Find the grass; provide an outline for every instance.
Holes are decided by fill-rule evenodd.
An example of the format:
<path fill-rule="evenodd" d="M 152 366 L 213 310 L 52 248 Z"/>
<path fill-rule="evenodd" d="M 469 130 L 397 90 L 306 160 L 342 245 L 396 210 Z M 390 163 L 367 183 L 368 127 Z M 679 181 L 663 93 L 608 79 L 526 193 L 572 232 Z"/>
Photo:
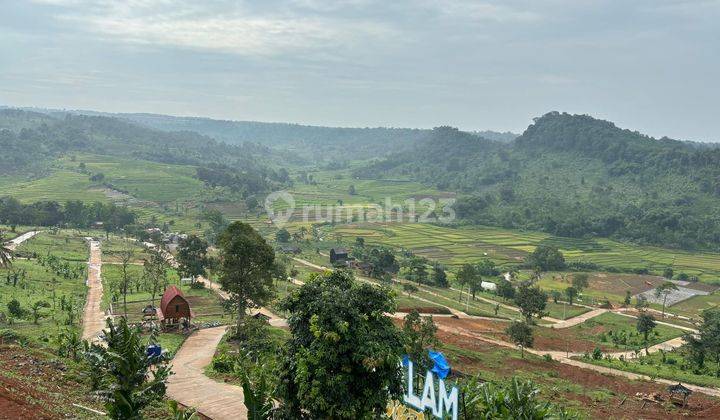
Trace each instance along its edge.
<path fill-rule="evenodd" d="M 79 236 L 77 231 L 69 230 L 58 230 L 57 232 L 47 231 L 43 231 L 19 246 L 17 250 L 24 253 L 33 253 L 37 255 L 45 255 L 49 253 L 69 261 L 82 262 L 86 262 L 89 257 L 89 248 L 87 243 L 83 238 Z"/>
<path fill-rule="evenodd" d="M 49 269 L 42 266 L 35 260 L 16 260 L 11 269 L 0 268 L 0 312 L 9 317 L 8 303 L 14 299 L 20 302 L 21 308 L 27 313 L 22 318 L 14 319 L 12 326 L 6 322 L 2 327 L 12 329 L 26 336 L 34 342 L 47 342 L 60 332 L 68 328 L 79 332 L 79 321 L 84 303 L 87 289 L 84 277 L 67 279 L 54 273 Z M 35 325 L 30 312 L 32 305 L 39 301 L 46 301 L 51 307 L 41 309 L 42 318 Z M 24 271 L 27 275 L 15 286 L 8 282 L 7 276 L 12 270 Z M 68 317 L 67 312 L 61 309 L 61 301 L 71 302 L 76 319 L 72 325 L 67 325 Z"/>
<path fill-rule="evenodd" d="M 546 312 L 548 312 L 548 316 L 554 318 L 563 320 L 575 317 L 590 311 L 590 309 L 586 307 L 581 307 L 581 306 L 565 304 L 561 303 L 547 302 L 546 308 Z"/>
<path fill-rule="evenodd" d="M 661 353 L 653 353 L 648 356 L 642 356 L 638 359 L 629 360 L 607 359 L 596 360 L 589 358 L 581 358 L 585 362 L 597 365 L 616 369 L 645 375 L 655 378 L 662 378 L 680 382 L 715 388 L 720 387 L 720 378 L 716 374 L 717 366 L 713 363 L 708 363 L 705 368 L 696 370 L 687 363 L 682 355 L 677 351 L 672 351 L 665 354 L 665 362 Z"/>
<path fill-rule="evenodd" d="M 549 345 L 556 347 L 566 342 L 575 343 L 570 345 L 570 349 L 576 352 L 591 352 L 596 346 L 606 351 L 627 350 L 632 350 L 644 348 L 643 337 L 636 329 L 636 319 L 608 312 L 588 320 L 581 324 L 565 329 L 537 328 L 536 332 L 538 336 L 549 340 Z M 649 336 L 648 347 L 683 335 L 683 330 L 659 324 Z"/>

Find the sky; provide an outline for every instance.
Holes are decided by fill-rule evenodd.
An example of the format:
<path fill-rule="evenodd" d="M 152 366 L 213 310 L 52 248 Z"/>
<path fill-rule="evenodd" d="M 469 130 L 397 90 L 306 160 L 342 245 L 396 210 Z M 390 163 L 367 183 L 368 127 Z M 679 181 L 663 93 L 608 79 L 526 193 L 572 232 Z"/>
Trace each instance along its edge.
<path fill-rule="evenodd" d="M 276 121 L 335 126 L 433 127 L 446 124 L 469 130 L 523 131 L 536 117 L 553 110 L 592 115 L 650 135 L 701 141 L 720 141 L 720 0 L 507 0 L 503 1 L 439 0 L 262 0 L 258 1 L 188 0 L 0 0 L 0 104 L 114 112 L 145 112 L 239 120 Z"/>

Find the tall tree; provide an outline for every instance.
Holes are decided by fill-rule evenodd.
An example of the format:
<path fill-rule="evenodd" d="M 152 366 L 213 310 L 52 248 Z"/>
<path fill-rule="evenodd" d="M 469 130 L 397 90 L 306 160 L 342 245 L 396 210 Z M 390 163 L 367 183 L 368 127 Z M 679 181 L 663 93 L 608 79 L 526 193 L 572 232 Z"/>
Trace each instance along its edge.
<path fill-rule="evenodd" d="M 569 303 L 572 307 L 574 298 L 578 296 L 578 291 L 575 286 L 570 286 L 565 289 L 565 294 L 568 299 Z"/>
<path fill-rule="evenodd" d="M 127 318 L 127 296 L 130 291 L 133 280 L 129 269 L 131 261 L 134 255 L 134 253 L 132 249 L 126 246 L 123 250 L 120 251 L 121 269 L 121 277 L 118 285 L 120 290 L 119 290 L 123 298 L 123 307 L 124 317 Z"/>
<path fill-rule="evenodd" d="M 239 330 L 242 326 L 248 309 L 261 306 L 268 302 L 273 295 L 273 285 L 272 274 L 274 270 L 274 251 L 260 235 L 249 225 L 238 221 L 231 224 L 218 238 L 218 244 L 220 251 L 220 257 L 219 278 L 222 289 L 228 292 L 235 304 L 238 314 L 237 325 Z"/>
<path fill-rule="evenodd" d="M 548 297 L 546 293 L 536 286 L 532 286 L 522 285 L 516 292 L 514 300 L 520 311 L 525 318 L 528 324 L 532 324 L 532 318 L 535 317 L 540 318 L 545 315 L 544 311 L 546 306 Z"/>
<path fill-rule="evenodd" d="M 157 295 L 167 286 L 167 271 L 169 265 L 162 252 L 155 250 L 151 250 L 148 259 L 144 260 L 144 280 L 145 278 L 147 292 L 149 292 L 151 296 L 151 302 L 153 306 Z"/>
<path fill-rule="evenodd" d="M 589 286 L 589 277 L 587 273 L 575 273 L 572 277 L 572 285 L 577 289 L 578 293 L 580 293 Z"/>
<path fill-rule="evenodd" d="M 669 295 L 674 291 L 678 291 L 678 288 L 673 282 L 667 281 L 656 287 L 655 292 L 655 296 L 658 298 L 663 297 L 662 311 L 662 315 L 664 319 L 665 316 L 665 311 L 667 299 Z"/>
<path fill-rule="evenodd" d="M 432 364 L 428 355 L 427 350 L 440 346 L 440 341 L 436 338 L 437 327 L 434 323 L 431 317 L 421 317 L 417 310 L 413 309 L 409 314 L 405 316 L 402 329 L 403 335 L 405 354 L 409 355 L 412 360 L 426 370 L 431 368 Z"/>
<path fill-rule="evenodd" d="M 184 276 L 191 276 L 193 283 L 197 277 L 205 274 L 208 263 L 208 242 L 201 238 L 195 235 L 189 235 L 186 239 L 182 240 L 179 245 L 177 255 L 177 260 L 181 274 Z"/>
<path fill-rule="evenodd" d="M 438 287 L 444 288 L 448 287 L 447 275 L 443 266 L 438 263 L 433 264 L 432 280 L 433 284 Z"/>
<path fill-rule="evenodd" d="M 521 357 L 524 358 L 524 348 L 528 347 L 532 347 L 534 339 L 532 329 L 527 323 L 523 322 L 514 322 L 509 326 L 507 327 L 506 332 L 513 343 L 520 347 L 521 351 Z"/>
<path fill-rule="evenodd" d="M 566 265 L 563 254 L 555 247 L 546 245 L 539 245 L 526 259 L 526 263 L 531 267 L 540 271 L 562 270 Z"/>
<path fill-rule="evenodd" d="M 290 312 L 288 320 L 292 337 L 284 351 L 279 369 L 281 376 L 279 395 L 288 418 L 301 418 L 303 413 L 315 418 L 354 419 L 379 417 L 385 413 L 388 401 L 401 393 L 402 378 L 399 363 L 403 350 L 402 335 L 386 314 L 395 312 L 396 306 L 390 289 L 355 281 L 351 273 L 342 270 L 316 275 L 282 302 L 281 308 Z"/>
<path fill-rule="evenodd" d="M 644 342 L 646 353 L 646 355 L 649 355 L 648 346 L 648 337 L 650 333 L 657 325 L 653 316 L 644 312 L 643 312 L 638 315 L 636 327 L 637 331 L 643 335 Z"/>
<path fill-rule="evenodd" d="M 456 275 L 456 279 L 460 286 L 460 293 L 459 300 L 463 299 L 462 298 L 462 293 L 464 286 L 468 286 L 468 291 L 473 283 L 474 284 L 477 273 L 476 267 L 471 264 L 464 264 L 458 271 Z"/>

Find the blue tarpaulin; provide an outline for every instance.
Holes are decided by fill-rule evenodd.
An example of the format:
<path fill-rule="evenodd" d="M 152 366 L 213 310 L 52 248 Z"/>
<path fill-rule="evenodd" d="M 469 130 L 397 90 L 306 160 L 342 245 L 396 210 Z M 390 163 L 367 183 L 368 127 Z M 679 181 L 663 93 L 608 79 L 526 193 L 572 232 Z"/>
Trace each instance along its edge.
<path fill-rule="evenodd" d="M 147 349 L 147 356 L 152 358 L 161 356 L 162 352 L 162 350 L 161 346 L 157 345 L 149 345 Z"/>
<path fill-rule="evenodd" d="M 434 361 L 434 365 L 431 371 L 436 374 L 439 378 L 444 379 L 447 377 L 451 369 L 449 364 L 446 359 L 442 353 L 429 350 L 428 352 L 430 359 Z"/>

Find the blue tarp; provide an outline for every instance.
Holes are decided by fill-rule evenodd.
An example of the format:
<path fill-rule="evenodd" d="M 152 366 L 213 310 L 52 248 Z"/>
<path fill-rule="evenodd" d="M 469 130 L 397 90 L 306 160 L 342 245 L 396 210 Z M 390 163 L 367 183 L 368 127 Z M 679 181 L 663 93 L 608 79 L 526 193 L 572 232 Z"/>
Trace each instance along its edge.
<path fill-rule="evenodd" d="M 434 361 L 434 365 L 431 371 L 436 374 L 439 378 L 444 379 L 447 377 L 451 369 L 449 364 L 446 359 L 442 353 L 429 350 L 428 352 L 430 359 Z"/>
<path fill-rule="evenodd" d="M 152 358 L 161 356 L 162 352 L 162 350 L 161 346 L 157 345 L 149 345 L 147 349 L 147 356 Z"/>

